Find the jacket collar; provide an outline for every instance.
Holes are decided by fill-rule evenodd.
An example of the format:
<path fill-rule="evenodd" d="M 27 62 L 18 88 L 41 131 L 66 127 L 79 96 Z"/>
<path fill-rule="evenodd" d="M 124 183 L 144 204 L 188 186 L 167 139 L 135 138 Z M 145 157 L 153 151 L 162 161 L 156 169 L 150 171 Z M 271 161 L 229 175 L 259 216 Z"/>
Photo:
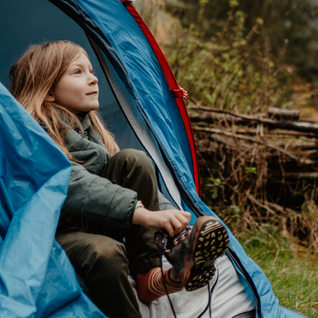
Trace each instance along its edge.
<path fill-rule="evenodd" d="M 90 112 L 82 112 L 77 115 L 77 116 L 81 123 L 82 127 L 75 128 L 74 130 L 82 137 L 85 135 L 85 131 L 86 131 L 89 129 L 90 125 L 90 120 L 88 114 Z M 62 121 L 64 127 L 66 128 L 69 126 L 64 122 L 63 118 L 63 114 L 57 107 L 57 112 L 58 112 Z"/>
<path fill-rule="evenodd" d="M 88 114 L 88 112 L 84 112 L 86 113 L 82 113 L 78 114 L 78 118 L 80 119 L 83 129 L 85 132 L 90 126 L 90 120 Z"/>

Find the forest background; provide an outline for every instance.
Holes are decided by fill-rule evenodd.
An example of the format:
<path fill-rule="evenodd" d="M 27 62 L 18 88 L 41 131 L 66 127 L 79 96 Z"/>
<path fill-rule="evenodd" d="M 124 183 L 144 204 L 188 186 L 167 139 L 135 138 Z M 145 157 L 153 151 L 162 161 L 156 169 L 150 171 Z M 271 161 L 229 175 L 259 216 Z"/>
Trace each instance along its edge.
<path fill-rule="evenodd" d="M 318 318 L 318 187 L 317 183 L 318 172 L 318 0 L 222 0 L 137 0 L 135 4 L 139 12 L 149 26 L 164 52 L 179 83 L 190 95 L 187 105 L 193 126 L 200 161 L 202 198 L 225 222 L 240 241 L 248 254 L 266 273 L 281 304 L 314 318 Z M 277 109 L 289 113 L 287 120 L 276 113 Z"/>

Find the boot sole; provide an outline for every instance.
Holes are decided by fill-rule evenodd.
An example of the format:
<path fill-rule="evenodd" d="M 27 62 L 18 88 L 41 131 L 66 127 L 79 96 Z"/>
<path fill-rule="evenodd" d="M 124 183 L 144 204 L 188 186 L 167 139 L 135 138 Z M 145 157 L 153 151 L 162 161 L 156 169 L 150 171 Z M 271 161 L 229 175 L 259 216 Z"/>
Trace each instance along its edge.
<path fill-rule="evenodd" d="M 216 220 L 208 220 L 203 223 L 201 227 L 194 251 L 192 256 L 194 260 L 194 264 L 192 270 L 191 270 L 189 279 L 185 287 L 186 291 L 193 291 L 200 288 L 205 286 L 212 278 L 215 273 L 215 268 L 214 263 L 216 259 L 224 254 L 228 250 L 229 244 L 229 240 L 227 232 L 223 225 L 219 221 L 215 219 Z"/>

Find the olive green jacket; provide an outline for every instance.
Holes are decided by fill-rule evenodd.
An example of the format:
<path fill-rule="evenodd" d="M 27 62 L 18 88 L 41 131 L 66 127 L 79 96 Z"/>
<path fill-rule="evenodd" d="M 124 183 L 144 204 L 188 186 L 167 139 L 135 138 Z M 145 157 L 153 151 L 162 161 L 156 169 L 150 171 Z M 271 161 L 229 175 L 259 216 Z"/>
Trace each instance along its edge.
<path fill-rule="evenodd" d="M 66 137 L 66 145 L 71 154 L 78 162 L 72 161 L 72 171 L 67 196 L 61 214 L 61 219 L 67 215 L 71 215 L 98 223 L 116 227 L 124 228 L 130 226 L 137 201 L 137 193 L 129 189 L 117 185 L 105 178 L 100 177 L 103 167 L 111 157 L 104 145 L 101 136 L 94 128 L 90 127 L 88 116 L 85 116 L 82 122 L 83 131 L 76 132 L 74 129 L 68 131 Z M 161 210 L 175 208 L 159 191 L 159 206 Z"/>
<path fill-rule="evenodd" d="M 72 171 L 66 200 L 63 207 L 62 216 L 66 212 L 72 215 L 78 216 L 100 224 L 106 224 L 112 226 L 124 228 L 130 225 L 137 200 L 137 193 L 133 191 L 114 184 L 106 178 L 99 177 L 104 166 L 111 157 L 109 153 L 105 147 L 99 134 L 94 128 L 90 127 L 88 116 L 85 116 L 82 122 L 83 131 L 76 132 L 74 129 L 68 131 L 66 137 L 66 145 L 71 154 L 78 162 L 72 161 Z"/>

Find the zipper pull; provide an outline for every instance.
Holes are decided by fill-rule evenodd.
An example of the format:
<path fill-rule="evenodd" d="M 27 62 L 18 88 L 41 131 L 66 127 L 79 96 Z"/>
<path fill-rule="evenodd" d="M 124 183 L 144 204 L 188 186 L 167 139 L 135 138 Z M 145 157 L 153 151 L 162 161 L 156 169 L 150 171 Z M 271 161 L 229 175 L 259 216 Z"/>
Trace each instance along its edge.
<path fill-rule="evenodd" d="M 189 95 L 186 90 L 185 90 L 181 87 L 179 85 L 177 89 L 171 89 L 173 95 L 175 99 L 181 97 L 185 99 L 188 99 L 189 97 Z"/>

